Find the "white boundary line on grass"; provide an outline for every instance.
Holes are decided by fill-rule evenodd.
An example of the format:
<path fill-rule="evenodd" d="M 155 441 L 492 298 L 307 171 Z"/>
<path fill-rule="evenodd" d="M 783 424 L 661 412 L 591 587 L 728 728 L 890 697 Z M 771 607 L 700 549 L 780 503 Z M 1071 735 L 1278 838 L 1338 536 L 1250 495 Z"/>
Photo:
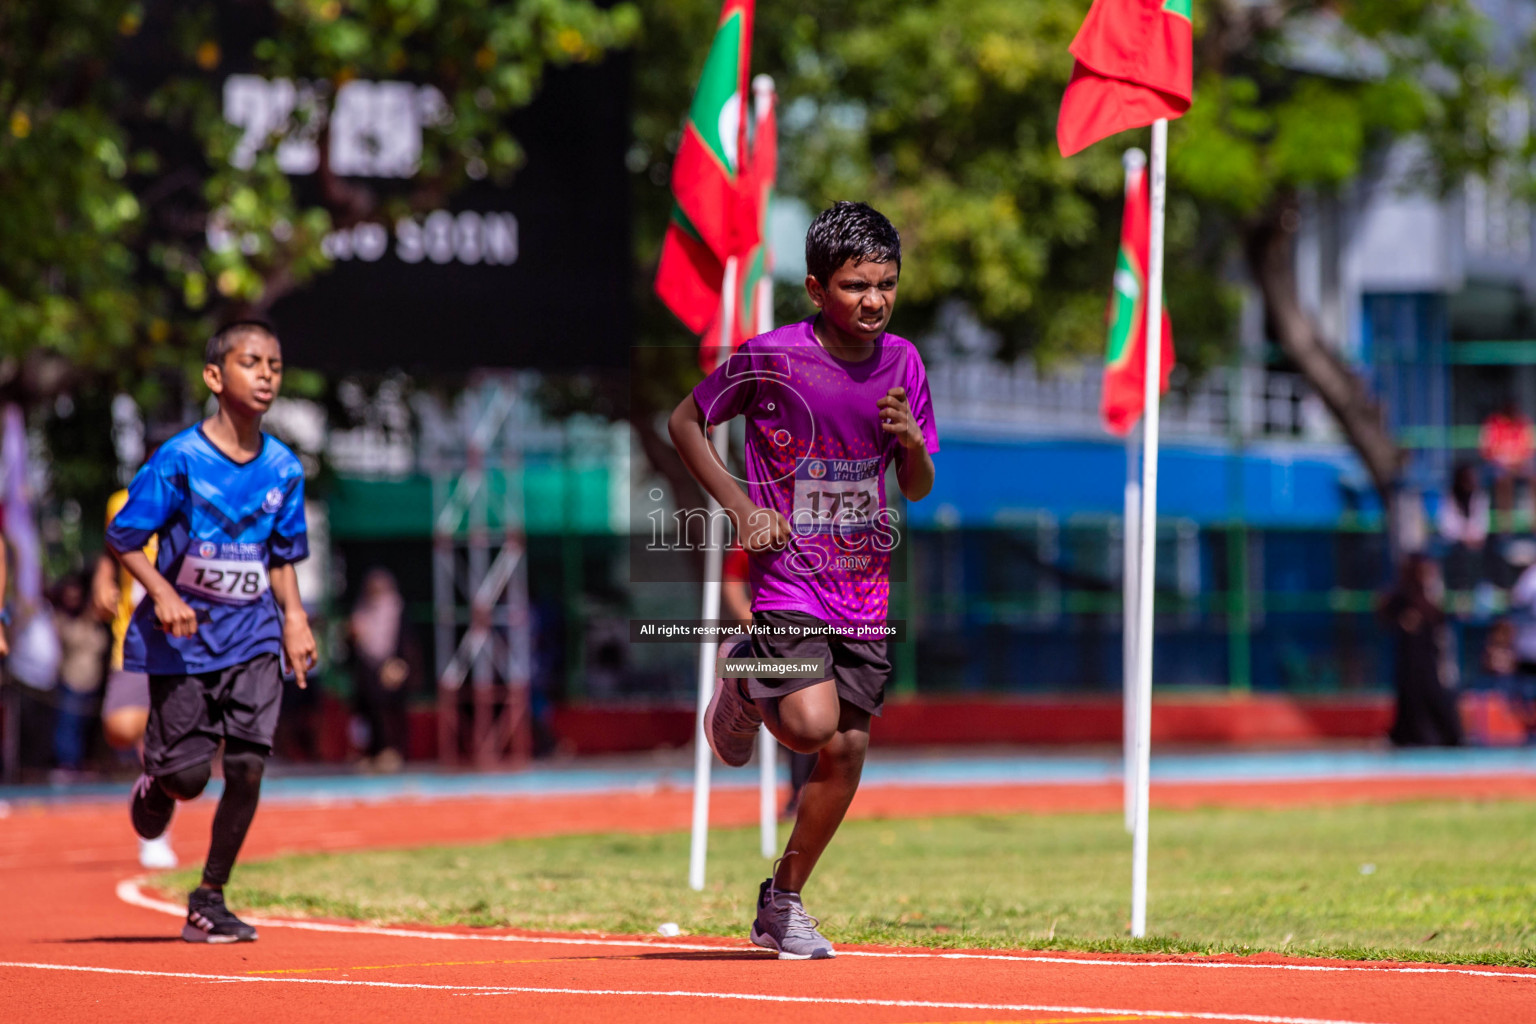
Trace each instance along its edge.
<path fill-rule="evenodd" d="M 0 968 L 49 970 L 226 983 L 235 982 L 326 985 L 484 995 L 534 994 L 622 997 L 647 997 L 728 1000 L 782 1004 L 835 1005 L 902 1008 L 1040 1012 L 1246 1022 L 1250 1024 L 1363 1024 L 1355 1021 L 1257 1014 L 1088 1007 L 1040 1004 L 846 998 L 680 990 L 587 989 L 526 986 L 472 985 L 444 985 L 360 980 L 206 974 L 46 963 L 0 962 Z"/>
<path fill-rule="evenodd" d="M 1001 961 L 1055 965 L 1104 967 L 1233 969 L 1336 973 L 1355 972 L 1403 974 L 1445 974 L 1536 981 L 1536 972 L 1447 966 L 1371 966 L 1221 962 L 1185 960 L 1131 960 L 1037 955 L 934 952 L 923 953 L 840 950 L 837 956 L 889 959 L 924 959 Z M 573 946 L 641 948 L 689 951 L 760 951 L 760 947 L 653 941 L 646 939 L 601 939 L 578 936 L 563 937 L 433 931 L 380 926 L 285 919 L 247 915 L 246 921 L 259 925 L 328 933 L 372 935 L 444 941 L 482 941 Z M 144 876 L 118 882 L 116 893 L 127 904 L 179 917 L 186 915 L 186 907 L 150 896 L 143 891 Z"/>

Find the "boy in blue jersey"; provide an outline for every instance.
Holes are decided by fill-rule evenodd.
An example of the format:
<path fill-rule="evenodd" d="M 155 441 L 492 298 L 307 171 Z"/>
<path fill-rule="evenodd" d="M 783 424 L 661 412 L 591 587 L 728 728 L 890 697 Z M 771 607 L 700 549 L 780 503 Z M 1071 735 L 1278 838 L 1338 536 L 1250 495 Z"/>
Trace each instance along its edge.
<path fill-rule="evenodd" d="M 302 688 L 316 647 L 299 596 L 294 564 L 307 556 L 303 468 L 291 449 L 260 431 L 260 421 L 279 391 L 282 375 L 281 346 L 268 326 L 244 320 L 221 329 L 208 341 L 203 379 L 218 401 L 217 414 L 165 442 L 131 482 L 127 502 L 108 527 L 107 546 L 147 592 L 130 622 L 124 645 L 124 669 L 149 674 L 151 707 L 144 739 L 144 773 L 135 788 L 130 812 L 135 829 L 142 838 L 154 839 L 168 828 L 176 801 L 196 799 L 210 779 L 212 761 L 222 741 L 224 790 L 217 809 L 201 885 L 190 894 L 183 938 L 194 942 L 253 941 L 257 931 L 228 911 L 221 894 L 257 807 L 265 759 L 270 753 L 281 697 L 280 656 L 285 656 Z M 154 565 L 141 549 L 153 535 L 160 539 Z"/>

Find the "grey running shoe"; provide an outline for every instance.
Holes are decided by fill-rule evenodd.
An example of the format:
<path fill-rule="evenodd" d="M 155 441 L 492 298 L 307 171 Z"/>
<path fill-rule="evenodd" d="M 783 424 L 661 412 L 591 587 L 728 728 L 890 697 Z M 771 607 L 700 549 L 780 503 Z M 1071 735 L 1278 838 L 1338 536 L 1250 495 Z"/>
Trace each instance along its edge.
<path fill-rule="evenodd" d="M 727 765 L 735 767 L 745 765 L 753 754 L 762 717 L 754 702 L 743 692 L 741 679 L 718 677 L 714 694 L 706 708 L 705 733 L 710 749 Z M 733 648 L 729 657 L 742 657 L 743 647 L 750 649 L 750 641 L 744 641 Z"/>
<path fill-rule="evenodd" d="M 818 931 L 819 921 L 805 911 L 799 893 L 775 889 L 771 877 L 761 884 L 756 917 L 751 928 L 750 941 L 756 945 L 777 951 L 779 959 L 797 960 L 834 958 L 837 954 L 830 941 Z"/>
<path fill-rule="evenodd" d="M 257 931 L 255 927 L 237 918 L 226 906 L 221 892 L 200 887 L 189 895 L 187 919 L 182 934 L 184 941 L 202 943 L 228 943 L 256 941 Z"/>

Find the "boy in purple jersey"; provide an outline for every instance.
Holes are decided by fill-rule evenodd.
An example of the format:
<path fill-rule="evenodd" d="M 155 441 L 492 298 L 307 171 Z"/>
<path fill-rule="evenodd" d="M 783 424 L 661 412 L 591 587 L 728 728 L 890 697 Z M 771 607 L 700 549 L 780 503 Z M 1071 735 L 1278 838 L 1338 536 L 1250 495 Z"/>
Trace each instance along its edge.
<path fill-rule="evenodd" d="M 783 855 L 760 888 L 751 940 L 787 959 L 822 959 L 836 954 L 801 904 L 800 892 L 838 827 L 857 789 L 867 747 L 870 717 L 880 713 L 890 666 L 883 630 L 887 613 L 890 553 L 897 539 L 883 484 L 885 469 L 894 460 L 900 488 L 908 500 L 920 500 L 932 489 L 938 447 L 924 365 L 911 343 L 886 331 L 896 297 L 901 261 L 900 238 L 887 218 L 863 203 L 839 202 L 816 218 L 806 236 L 807 291 L 819 314 L 748 341 L 683 399 L 669 420 L 670 434 L 687 467 L 732 519 L 750 558 L 754 639 L 732 656 L 819 662 L 822 669 L 804 678 L 720 678 L 707 713 L 706 734 L 712 750 L 728 765 L 749 761 L 760 722 L 791 750 L 819 755 Z M 746 416 L 746 494 L 717 457 L 706 430 L 739 415 Z"/>

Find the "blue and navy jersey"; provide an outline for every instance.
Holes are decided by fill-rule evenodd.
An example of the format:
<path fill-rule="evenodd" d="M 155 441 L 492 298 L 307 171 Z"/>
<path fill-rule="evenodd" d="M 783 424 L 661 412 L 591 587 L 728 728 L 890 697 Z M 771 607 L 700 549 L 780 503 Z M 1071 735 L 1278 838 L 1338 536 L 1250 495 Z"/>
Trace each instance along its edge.
<path fill-rule="evenodd" d="M 248 463 L 237 463 L 217 448 L 197 425 L 165 442 L 133 479 L 126 504 L 109 525 L 106 543 L 117 552 L 137 551 L 153 536 L 160 537 L 156 568 L 198 614 L 199 626 L 193 637 L 174 638 L 159 627 L 152 600 L 145 598 L 136 609 L 125 638 L 124 669 L 155 674 L 196 674 L 238 665 L 261 653 L 281 653 L 281 615 L 270 589 L 269 569 L 306 558 L 308 546 L 304 509 L 304 472 L 296 455 L 282 443 L 264 434 L 261 453 Z"/>

